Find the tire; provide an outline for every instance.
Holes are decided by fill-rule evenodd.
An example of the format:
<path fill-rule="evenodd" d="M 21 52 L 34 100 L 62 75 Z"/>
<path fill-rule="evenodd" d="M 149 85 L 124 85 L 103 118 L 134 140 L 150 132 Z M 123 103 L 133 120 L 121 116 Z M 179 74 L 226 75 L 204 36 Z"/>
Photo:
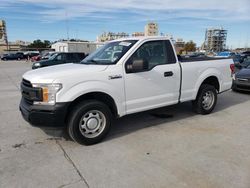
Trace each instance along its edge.
<path fill-rule="evenodd" d="M 235 84 L 232 84 L 232 88 L 231 86 L 232 91 L 237 92 L 239 91 L 237 90 Z"/>
<path fill-rule="evenodd" d="M 89 145 L 95 144 L 99 142 L 105 138 L 109 131 L 112 123 L 112 114 L 110 110 L 107 105 L 101 102 L 94 100 L 87 100 L 82 102 L 75 106 L 70 114 L 68 119 L 67 130 L 70 137 L 76 142 L 80 144 Z"/>
<path fill-rule="evenodd" d="M 211 113 L 215 107 L 217 102 L 217 92 L 214 86 L 206 84 L 202 84 L 199 90 L 195 101 L 193 101 L 193 109 L 196 113 L 205 115 Z"/>

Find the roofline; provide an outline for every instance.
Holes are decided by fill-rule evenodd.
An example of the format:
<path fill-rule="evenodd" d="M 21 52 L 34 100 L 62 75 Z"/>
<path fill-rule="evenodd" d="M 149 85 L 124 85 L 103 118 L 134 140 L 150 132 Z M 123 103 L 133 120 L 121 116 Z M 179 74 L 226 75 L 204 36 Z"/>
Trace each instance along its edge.
<path fill-rule="evenodd" d="M 170 40 L 169 37 L 163 36 L 141 36 L 137 37 L 133 37 L 121 38 L 114 40 L 108 42 L 117 41 L 132 40 L 139 40 L 137 41 L 141 40 L 154 39 L 166 40 Z"/>
<path fill-rule="evenodd" d="M 62 43 L 73 44 L 103 44 L 103 42 L 84 42 L 78 41 L 80 42 L 74 41 L 58 41 L 55 43 L 54 44 L 58 43 Z"/>

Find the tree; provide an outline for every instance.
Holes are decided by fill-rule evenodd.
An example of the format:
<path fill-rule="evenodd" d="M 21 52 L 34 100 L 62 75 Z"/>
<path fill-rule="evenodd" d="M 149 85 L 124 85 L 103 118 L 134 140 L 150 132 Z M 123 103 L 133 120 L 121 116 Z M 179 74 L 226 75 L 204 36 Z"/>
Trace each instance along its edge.
<path fill-rule="evenodd" d="M 184 50 L 187 52 L 192 52 L 196 51 L 196 44 L 192 41 L 190 41 L 186 43 L 184 47 Z"/>
<path fill-rule="evenodd" d="M 50 48 L 51 44 L 51 42 L 47 40 L 41 41 L 40 39 L 36 39 L 38 40 L 34 40 L 30 45 L 27 46 L 30 48 Z"/>

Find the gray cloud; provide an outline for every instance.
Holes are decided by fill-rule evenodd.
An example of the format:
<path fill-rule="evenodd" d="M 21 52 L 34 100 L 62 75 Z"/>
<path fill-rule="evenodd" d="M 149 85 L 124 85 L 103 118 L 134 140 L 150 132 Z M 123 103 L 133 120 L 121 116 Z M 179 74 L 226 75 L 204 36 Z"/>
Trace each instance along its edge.
<path fill-rule="evenodd" d="M 250 2 L 249 0 L 219 0 L 221 1 L 215 0 L 204 1 L 196 0 L 156 0 L 152 1 L 142 0 L 125 0 L 121 1 L 113 0 L 106 0 L 102 2 L 97 0 L 86 1 L 80 0 L 17 0 L 14 2 L 7 0 L 1 0 L 1 4 L 0 7 L 10 6 L 19 4 L 20 5 L 29 4 L 44 7 L 36 13 L 44 20 L 48 20 L 52 21 L 63 20 L 66 18 L 94 17 L 96 14 L 97 18 L 99 13 L 103 14 L 108 13 L 114 13 L 120 11 L 130 11 L 139 15 L 138 20 L 142 16 L 149 18 L 156 19 L 160 18 L 163 19 L 180 18 L 186 17 L 190 18 L 205 19 L 229 21 L 242 21 L 250 20 L 249 12 Z M 103 19 L 112 19 L 112 16 L 107 16 Z"/>

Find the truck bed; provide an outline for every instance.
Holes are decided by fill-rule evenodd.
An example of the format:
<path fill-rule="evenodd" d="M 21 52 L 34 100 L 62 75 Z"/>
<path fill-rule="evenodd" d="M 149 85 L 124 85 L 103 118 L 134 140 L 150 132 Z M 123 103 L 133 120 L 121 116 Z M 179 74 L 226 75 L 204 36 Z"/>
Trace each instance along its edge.
<path fill-rule="evenodd" d="M 182 61 L 180 62 L 182 69 L 182 73 L 181 98 L 181 102 L 192 100 L 194 100 L 196 96 L 198 90 L 201 84 L 200 82 L 210 76 L 216 76 L 218 79 L 220 83 L 219 93 L 229 89 L 231 88 L 232 80 L 231 75 L 230 64 L 233 64 L 233 60 L 229 58 L 210 58 L 206 60 L 204 59 L 206 58 L 190 58 L 186 61 Z"/>

